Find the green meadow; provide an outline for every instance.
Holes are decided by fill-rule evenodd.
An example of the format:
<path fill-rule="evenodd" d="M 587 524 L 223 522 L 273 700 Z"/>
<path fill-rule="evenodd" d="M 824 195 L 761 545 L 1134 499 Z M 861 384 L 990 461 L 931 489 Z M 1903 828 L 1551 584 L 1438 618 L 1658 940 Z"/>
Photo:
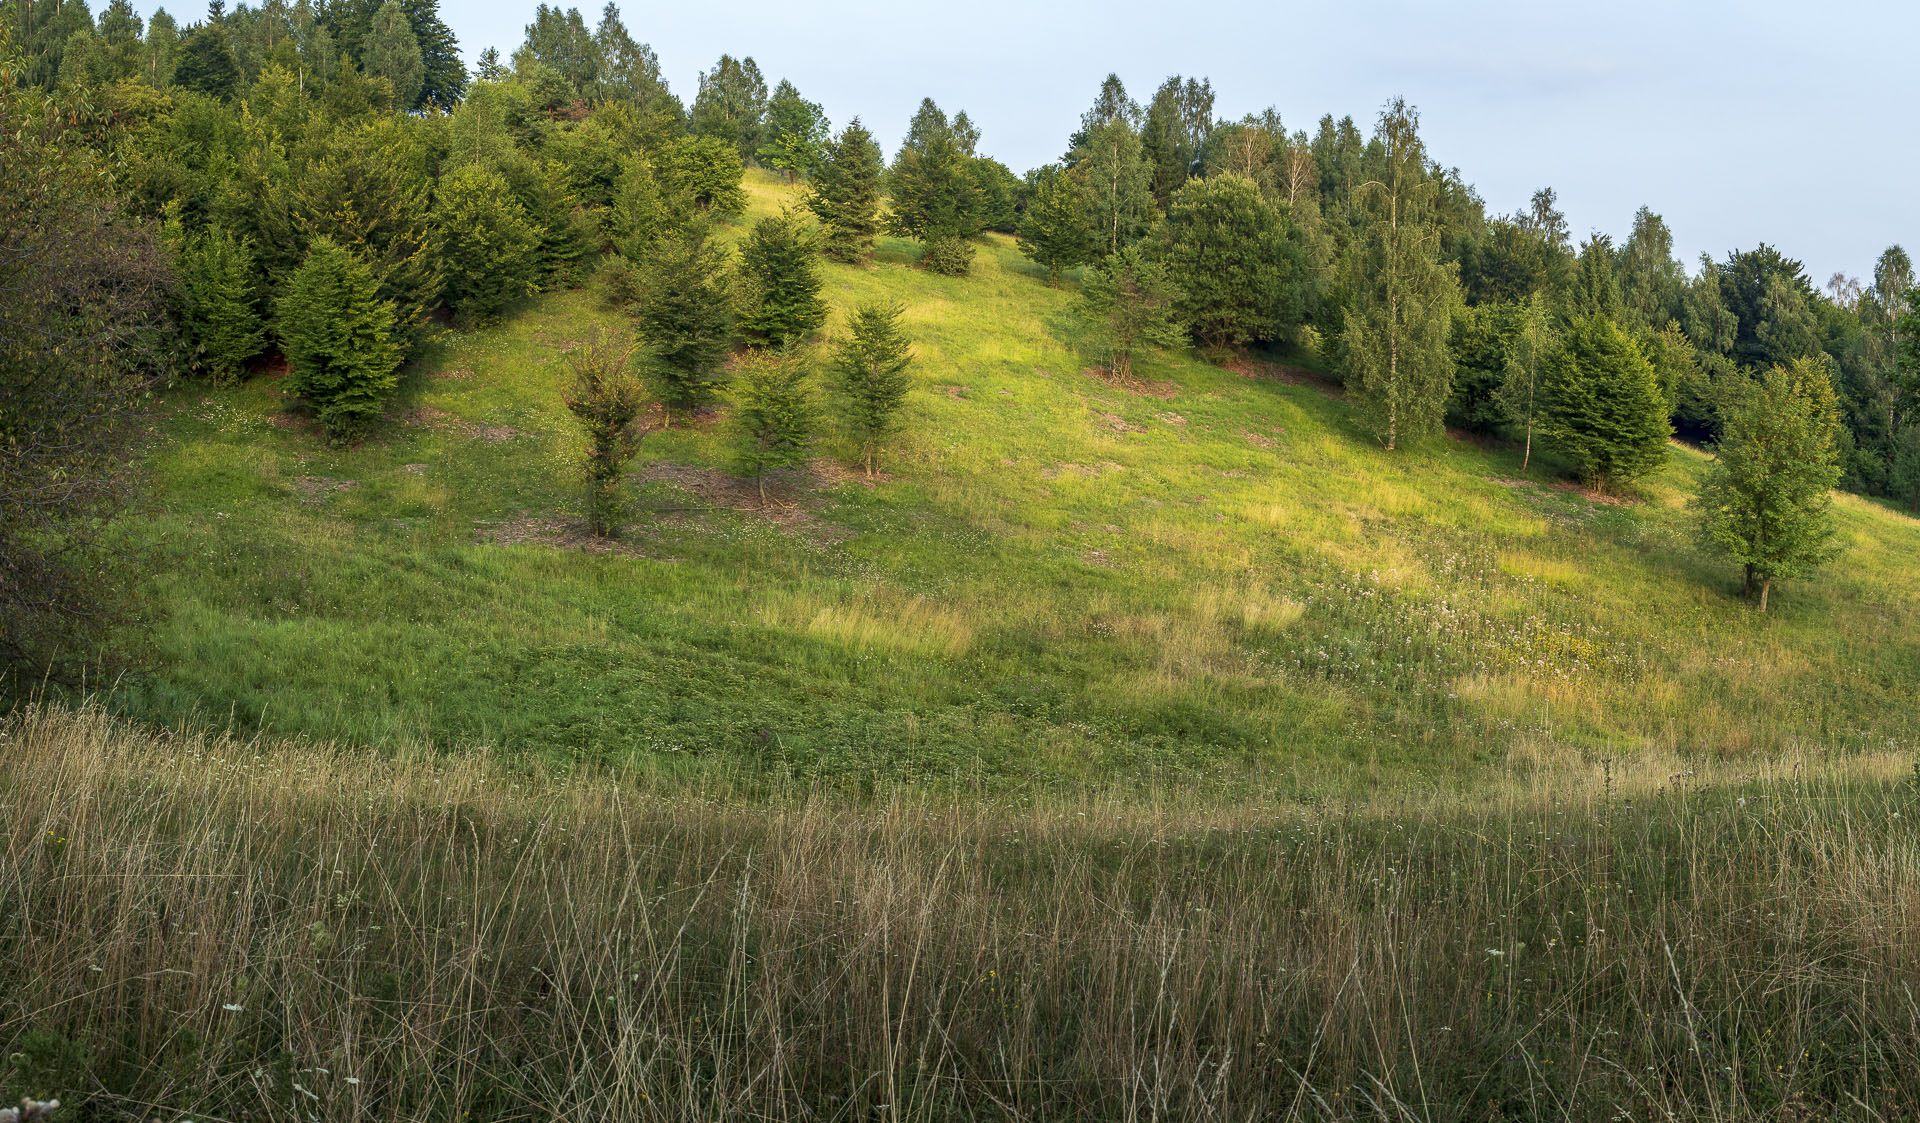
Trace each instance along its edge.
<path fill-rule="evenodd" d="M 1565 485 L 1550 461 L 1520 472 L 1518 450 L 1447 438 L 1389 454 L 1370 439 L 1311 355 L 1212 364 L 1184 353 L 1141 362 L 1134 385 L 1107 383 L 1075 342 L 1069 286 L 1054 290 L 1008 237 L 983 244 L 972 277 L 948 279 L 915 268 L 916 244 L 885 238 L 871 268 L 823 264 L 834 333 L 857 302 L 898 301 L 918 354 L 905 425 L 870 482 L 831 425 L 811 470 L 771 481 L 767 508 L 731 470 L 724 410 L 647 434 L 632 476 L 635 515 L 624 540 L 602 544 L 582 534 L 581 437 L 559 399 L 565 349 L 593 331 L 622 325 L 592 289 L 540 294 L 491 330 L 450 333 L 409 368 L 390 416 L 356 447 L 331 447 L 266 374 L 225 390 L 189 384 L 168 393 L 150 463 L 156 497 L 137 521 L 159 563 L 144 591 L 155 624 L 138 665 L 107 693 L 124 716 L 362 745 L 473 748 L 562 768 L 585 763 L 772 782 L 1213 786 L 1305 794 L 1559 767 L 1900 751 L 1920 737 L 1912 684 L 1920 677 L 1920 522 L 1850 496 L 1836 503 L 1846 554 L 1816 579 L 1784 583 L 1765 617 L 1739 598 L 1736 570 L 1699 552 L 1686 506 L 1707 460 L 1679 445 L 1633 503 L 1606 502 Z M 798 198 L 774 176 L 750 172 L 751 220 Z"/>

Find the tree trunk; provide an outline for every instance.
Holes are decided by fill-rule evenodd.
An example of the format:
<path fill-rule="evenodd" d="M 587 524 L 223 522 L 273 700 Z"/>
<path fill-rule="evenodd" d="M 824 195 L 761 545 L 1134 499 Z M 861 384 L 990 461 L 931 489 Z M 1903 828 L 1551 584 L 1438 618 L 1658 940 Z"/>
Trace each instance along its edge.
<path fill-rule="evenodd" d="M 1530 460 L 1531 442 L 1531 418 L 1529 417 L 1525 434 L 1525 441 L 1523 455 L 1523 462 L 1521 468 L 1523 474 L 1527 469 Z"/>
<path fill-rule="evenodd" d="M 870 442 L 866 448 L 865 463 L 867 479 L 874 479 L 874 469 L 873 465 L 874 457 L 874 450 Z"/>
<path fill-rule="evenodd" d="M 764 486 L 764 470 L 756 479 L 758 494 L 761 508 L 765 508 L 767 504 Z"/>
<path fill-rule="evenodd" d="M 1770 576 L 1762 579 L 1760 591 L 1759 611 L 1764 614 L 1767 610 L 1771 582 L 1772 578 Z"/>

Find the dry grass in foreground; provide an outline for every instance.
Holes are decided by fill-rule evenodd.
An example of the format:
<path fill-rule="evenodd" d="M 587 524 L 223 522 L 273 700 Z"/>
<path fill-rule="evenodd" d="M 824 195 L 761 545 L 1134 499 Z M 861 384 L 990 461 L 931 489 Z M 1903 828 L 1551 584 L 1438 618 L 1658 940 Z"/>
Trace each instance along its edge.
<path fill-rule="evenodd" d="M 1886 768 L 1644 782 L 1577 778 L 1491 794 L 1479 805 L 1436 800 L 1349 807 L 962 806 L 909 799 L 859 808 L 829 798 L 750 808 L 688 793 L 663 796 L 606 781 L 527 779 L 463 760 L 393 761 L 321 748 L 140 732 L 92 712 L 29 708 L 0 723 L 0 1097 L 60 1097 L 65 1120 L 621 1120 L 1890 1119 L 1911 1117 L 1920 1089 L 1920 794 Z"/>

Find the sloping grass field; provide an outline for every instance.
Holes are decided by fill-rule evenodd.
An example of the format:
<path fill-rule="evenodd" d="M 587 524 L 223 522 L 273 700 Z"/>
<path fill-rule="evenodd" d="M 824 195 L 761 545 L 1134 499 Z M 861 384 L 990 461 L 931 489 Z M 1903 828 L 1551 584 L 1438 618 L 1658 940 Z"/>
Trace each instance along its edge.
<path fill-rule="evenodd" d="M 905 427 L 871 483 L 858 473 L 851 443 L 830 434 L 812 471 L 773 481 L 769 510 L 731 474 L 722 416 L 649 433 L 634 472 L 637 514 L 627 539 L 610 548 L 582 536 L 581 438 L 559 400 L 563 351 L 593 329 L 621 324 L 590 290 L 540 295 L 498 328 L 451 335 L 410 369 L 391 417 L 357 448 L 330 447 L 267 376 L 220 391 L 191 385 L 172 392 L 151 462 L 159 498 L 139 529 L 163 542 L 149 595 L 159 622 L 146 672 L 122 678 L 107 696 L 116 712 L 163 725 L 187 721 L 353 744 L 476 748 L 562 766 L 585 762 L 768 782 L 1224 786 L 1311 794 L 1373 783 L 1474 781 L 1488 769 L 1587 767 L 1602 759 L 1658 761 L 1900 751 L 1920 740 L 1919 522 L 1846 496 L 1837 507 L 1848 554 L 1816 580 L 1785 583 L 1766 617 L 1738 599 L 1735 570 L 1698 552 L 1685 506 L 1706 460 L 1678 446 L 1638 503 L 1610 504 L 1560 485 L 1550 463 L 1520 474 L 1515 451 L 1450 438 L 1389 455 L 1365 435 L 1337 388 L 1304 357 L 1213 366 L 1185 354 L 1142 363 L 1134 386 L 1110 385 L 1075 344 L 1068 289 L 1051 289 L 1009 238 L 993 236 L 963 280 L 914 269 L 914 244 L 884 239 L 872 268 L 823 265 L 835 332 L 857 301 L 899 301 L 918 356 Z M 752 176 L 753 215 L 798 198 L 771 176 Z"/>

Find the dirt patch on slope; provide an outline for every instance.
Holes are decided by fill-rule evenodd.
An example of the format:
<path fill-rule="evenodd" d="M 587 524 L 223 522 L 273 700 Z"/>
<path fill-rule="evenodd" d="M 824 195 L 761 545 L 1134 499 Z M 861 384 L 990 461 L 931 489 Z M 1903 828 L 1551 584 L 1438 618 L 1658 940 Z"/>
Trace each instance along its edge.
<path fill-rule="evenodd" d="M 1104 367 L 1092 367 L 1084 369 L 1083 374 L 1105 385 L 1119 389 L 1135 395 L 1167 400 L 1177 397 L 1180 392 L 1179 385 L 1169 381 L 1147 379 L 1136 376 L 1120 376 Z"/>

